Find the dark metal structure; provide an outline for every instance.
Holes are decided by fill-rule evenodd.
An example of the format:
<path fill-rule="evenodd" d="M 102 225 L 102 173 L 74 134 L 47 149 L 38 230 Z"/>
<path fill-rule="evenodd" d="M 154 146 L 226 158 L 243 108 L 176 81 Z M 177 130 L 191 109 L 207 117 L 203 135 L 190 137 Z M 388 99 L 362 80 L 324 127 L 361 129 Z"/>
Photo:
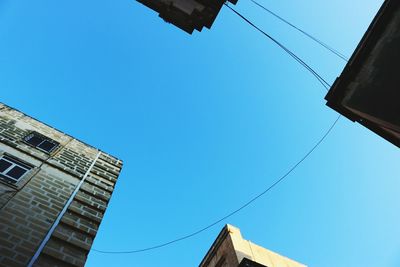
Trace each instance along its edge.
<path fill-rule="evenodd" d="M 226 0 L 137 0 L 137 1 L 159 13 L 159 16 L 167 22 L 172 24 L 191 34 L 195 29 L 201 31 L 203 27 L 211 28 L 212 25 Z M 232 4 L 236 4 L 238 0 L 229 0 Z"/>
<path fill-rule="evenodd" d="M 335 82 L 326 97 L 327 105 L 353 121 L 358 122 L 394 144 L 400 148 L 400 0 L 386 0 L 373 21 L 341 75 Z"/>

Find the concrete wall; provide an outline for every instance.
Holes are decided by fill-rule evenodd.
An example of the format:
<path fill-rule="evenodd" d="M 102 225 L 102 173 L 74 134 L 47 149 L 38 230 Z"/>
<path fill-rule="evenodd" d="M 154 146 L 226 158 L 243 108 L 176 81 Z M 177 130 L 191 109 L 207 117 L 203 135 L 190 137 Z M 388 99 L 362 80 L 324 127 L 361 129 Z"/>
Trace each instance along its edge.
<path fill-rule="evenodd" d="M 199 267 L 237 267 L 242 261 L 245 258 L 268 267 L 306 267 L 306 266 L 255 244 L 243 238 L 239 229 L 228 224 L 221 232 L 211 248 L 203 260 Z"/>
<path fill-rule="evenodd" d="M 35 167 L 17 184 L 8 184 L 0 179 L 0 266 L 26 266 L 67 201 L 76 186 L 86 173 L 98 153 L 96 149 L 65 134 L 4 105 L 0 103 L 0 155 L 7 153 Z M 83 266 L 109 201 L 122 166 L 122 161 L 102 152 L 83 185 L 57 227 L 35 265 L 36 266 Z M 21 139 L 32 131 L 36 131 L 60 143 L 59 147 L 50 154 L 41 151 L 26 144 Z"/>

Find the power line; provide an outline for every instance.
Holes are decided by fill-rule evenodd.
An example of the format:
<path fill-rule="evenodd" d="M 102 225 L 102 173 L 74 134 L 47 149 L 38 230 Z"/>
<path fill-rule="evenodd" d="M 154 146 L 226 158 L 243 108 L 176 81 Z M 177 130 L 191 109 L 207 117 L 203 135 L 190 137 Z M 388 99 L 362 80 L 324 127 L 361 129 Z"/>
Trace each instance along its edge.
<path fill-rule="evenodd" d="M 233 216 L 250 205 L 273 189 L 275 187 L 282 182 L 295 170 L 316 150 L 332 131 L 341 117 L 341 114 L 338 117 L 322 137 L 304 156 L 283 175 L 262 192 L 257 195 L 238 208 L 223 217 L 200 229 L 191 233 L 167 242 L 145 248 L 133 250 L 118 251 L 91 249 L 92 251 L 105 254 L 134 254 L 154 250 L 171 245 L 178 242 L 186 240 L 202 233 L 223 221 Z M 274 38 L 265 32 L 227 4 L 224 4 L 245 21 L 260 32 L 270 39 L 312 74 L 323 86 L 327 91 L 331 85 L 324 79 L 311 67 L 294 53 Z"/>
<path fill-rule="evenodd" d="M 299 57 L 293 52 L 277 40 L 257 26 L 255 24 L 245 17 L 240 13 L 231 7 L 229 5 L 225 4 L 228 8 L 242 19 L 251 26 L 268 38 L 276 44 L 294 59 L 301 65 L 311 73 L 322 85 L 328 91 L 331 85 L 319 74 L 303 60 Z"/>
<path fill-rule="evenodd" d="M 253 3 L 272 15 L 285 23 L 291 27 L 295 29 L 323 47 L 340 58 L 346 62 L 348 62 L 349 59 L 342 53 L 325 43 L 319 39 L 303 30 L 277 14 L 272 11 L 254 0 L 251 0 Z"/>
<path fill-rule="evenodd" d="M 172 240 L 161 244 L 145 248 L 135 250 L 117 251 L 112 251 L 93 249 L 91 250 L 99 253 L 108 254 L 131 254 L 143 252 L 157 249 L 188 239 L 197 235 L 209 229 L 223 221 L 231 217 L 247 207 L 260 198 L 266 194 L 275 187 L 282 182 L 308 158 L 320 145 L 327 137 L 335 126 L 341 117 L 341 114 L 338 117 L 322 137 L 304 156 L 283 175 L 262 192 L 257 195 L 238 208 L 223 217 L 204 227 L 192 233 Z"/>

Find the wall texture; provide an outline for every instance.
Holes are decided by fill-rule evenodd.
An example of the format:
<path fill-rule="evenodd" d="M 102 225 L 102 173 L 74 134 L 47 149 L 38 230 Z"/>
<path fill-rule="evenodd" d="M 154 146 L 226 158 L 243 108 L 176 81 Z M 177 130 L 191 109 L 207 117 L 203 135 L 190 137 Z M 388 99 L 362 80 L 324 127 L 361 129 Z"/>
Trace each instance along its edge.
<path fill-rule="evenodd" d="M 17 266 L 26 266 L 32 257 L 74 190 L 89 169 L 99 151 L 98 150 L 32 118 L 3 104 L 0 104 L 0 156 L 6 154 L 20 159 L 34 168 L 16 184 L 11 184 L 0 179 L 0 266 L 8 267 Z M 43 250 L 34 266 L 83 266 L 106 209 L 122 166 L 122 162 L 114 157 L 102 152 L 89 173 L 85 181 Z M 49 154 L 35 148 L 23 142 L 23 138 L 34 130 L 60 143 L 59 147 Z"/>
<path fill-rule="evenodd" d="M 244 258 L 250 260 L 260 265 L 270 267 L 306 267 L 306 266 L 255 244 L 243 238 L 239 229 L 230 225 L 226 225 L 221 232 L 200 264 L 199 267 L 238 267 Z"/>

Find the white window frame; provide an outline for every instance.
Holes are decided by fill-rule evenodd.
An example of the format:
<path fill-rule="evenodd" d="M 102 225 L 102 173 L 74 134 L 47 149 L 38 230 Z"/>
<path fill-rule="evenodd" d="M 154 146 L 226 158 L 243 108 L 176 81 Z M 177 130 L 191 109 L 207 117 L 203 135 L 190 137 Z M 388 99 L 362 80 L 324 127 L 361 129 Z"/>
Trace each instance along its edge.
<path fill-rule="evenodd" d="M 32 132 L 23 138 L 24 142 L 33 147 L 39 150 L 48 154 L 50 154 L 56 150 L 59 146 L 60 144 L 54 140 L 43 135 L 37 132 L 34 131 Z M 55 145 L 54 146 L 50 151 L 48 151 L 46 150 L 41 148 L 40 145 L 41 145 L 45 142 L 48 142 Z M 43 139 L 39 144 L 35 145 L 29 143 L 29 140 L 34 137 L 37 137 Z"/>
<path fill-rule="evenodd" d="M 32 168 L 27 164 L 24 163 L 17 159 L 12 157 L 5 154 L 0 156 L 0 160 L 3 160 L 11 164 L 11 166 L 7 168 L 7 169 L 1 172 L 0 171 L 0 175 L 6 178 L 6 179 L 10 179 L 13 184 L 14 182 L 14 184 L 18 182 L 26 176 Z M 8 172 L 16 166 L 26 171 L 21 177 L 17 179 L 11 176 L 7 175 Z M 17 163 L 18 161 L 19 163 L 19 164 Z"/>

